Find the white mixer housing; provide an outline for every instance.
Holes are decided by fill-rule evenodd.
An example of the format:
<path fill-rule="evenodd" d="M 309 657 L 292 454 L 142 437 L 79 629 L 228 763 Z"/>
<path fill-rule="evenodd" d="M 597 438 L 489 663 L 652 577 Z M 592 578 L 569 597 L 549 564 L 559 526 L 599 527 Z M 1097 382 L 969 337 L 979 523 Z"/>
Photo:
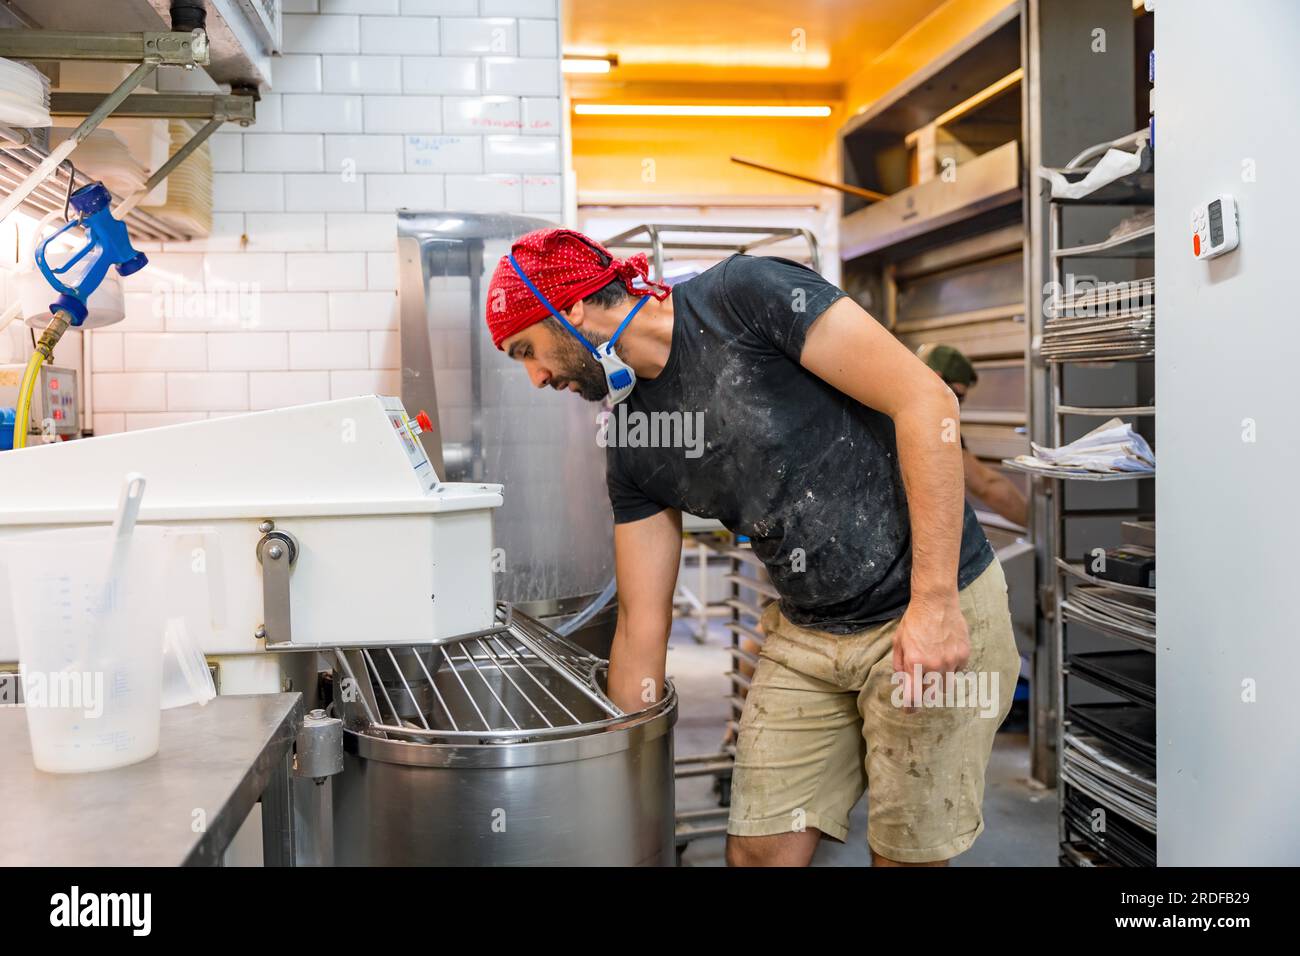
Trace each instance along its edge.
<path fill-rule="evenodd" d="M 492 626 L 495 612 L 491 520 L 502 501 L 501 485 L 441 483 L 415 435 L 399 399 L 365 396 L 0 452 L 0 536 L 40 530 L 111 523 L 124 474 L 142 473 L 148 481 L 139 518 L 142 523 L 192 527 L 202 537 L 211 626 L 198 628 L 208 655 L 245 655 L 268 649 L 430 643 Z M 288 577 L 287 614 L 264 601 L 264 568 L 258 552 L 268 533 L 288 535 L 297 555 Z M 10 627 L 0 621 L 0 662 L 18 657 Z"/>

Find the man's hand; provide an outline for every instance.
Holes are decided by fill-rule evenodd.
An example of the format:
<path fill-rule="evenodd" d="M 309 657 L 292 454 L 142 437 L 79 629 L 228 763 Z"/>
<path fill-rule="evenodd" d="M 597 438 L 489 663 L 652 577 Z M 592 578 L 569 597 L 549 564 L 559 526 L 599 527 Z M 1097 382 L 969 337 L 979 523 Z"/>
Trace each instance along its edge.
<path fill-rule="evenodd" d="M 939 597 L 913 596 L 907 610 L 901 619 L 893 641 L 893 665 L 896 673 L 901 675 L 903 707 L 911 708 L 921 706 L 923 686 L 919 681 L 932 672 L 947 675 L 961 670 L 969 660 L 970 648 L 968 627 L 961 611 L 957 592 L 953 590 L 950 594 Z"/>

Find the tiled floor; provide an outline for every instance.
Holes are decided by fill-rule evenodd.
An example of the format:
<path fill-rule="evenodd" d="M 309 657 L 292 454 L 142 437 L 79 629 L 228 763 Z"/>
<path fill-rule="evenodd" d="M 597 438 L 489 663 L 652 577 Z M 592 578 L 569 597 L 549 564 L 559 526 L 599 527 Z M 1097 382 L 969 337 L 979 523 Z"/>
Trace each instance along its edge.
<path fill-rule="evenodd" d="M 1028 783 L 1027 735 L 1005 731 L 999 734 L 988 771 L 984 806 L 986 830 L 972 848 L 953 862 L 961 866 L 1056 866 L 1056 802 L 1055 793 Z M 667 667 L 680 696 L 679 715 L 675 731 L 675 748 L 678 756 L 718 751 L 728 710 L 729 681 L 724 676 L 730 662 L 724 648 L 728 636 L 721 628 L 713 627 L 708 644 L 698 644 L 680 622 L 673 630 Z M 824 841 L 813 864 L 823 866 L 870 866 L 870 857 L 866 842 L 866 800 L 862 800 L 851 815 L 852 832 L 846 845 Z M 717 807 L 717 797 L 712 792 L 712 778 L 692 778 L 677 782 L 678 811 Z M 681 858 L 684 866 L 714 866 L 723 865 L 723 837 L 707 837 L 691 842 Z"/>

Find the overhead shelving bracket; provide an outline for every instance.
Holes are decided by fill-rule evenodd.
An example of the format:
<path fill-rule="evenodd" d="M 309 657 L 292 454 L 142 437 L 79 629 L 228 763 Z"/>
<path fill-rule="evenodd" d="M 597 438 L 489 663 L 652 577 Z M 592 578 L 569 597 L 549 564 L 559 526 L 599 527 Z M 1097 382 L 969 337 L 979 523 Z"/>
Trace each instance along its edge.
<path fill-rule="evenodd" d="M 202 29 L 185 32 L 138 32 L 114 33 L 47 30 L 0 29 L 0 56 L 28 60 L 85 60 L 107 62 L 133 62 L 186 67 L 205 66 L 209 63 L 208 37 Z"/>
<path fill-rule="evenodd" d="M 24 165 L 22 178 L 0 204 L 0 221 L 25 201 L 110 114 L 121 117 L 207 120 L 204 126 L 157 170 L 141 189 L 115 206 L 115 214 L 122 219 L 226 121 L 248 126 L 255 121 L 256 88 L 239 86 L 229 94 L 184 94 L 180 93 L 132 94 L 158 66 L 179 66 L 187 70 L 208 65 L 210 57 L 208 37 L 204 30 L 118 33 L 53 30 L 0 29 L 0 57 L 33 60 L 80 60 L 137 63 L 136 67 L 111 93 L 51 92 L 51 115 L 85 117 L 70 137 L 48 154 L 33 169 Z"/>
<path fill-rule="evenodd" d="M 211 120 L 215 119 L 247 125 L 255 120 L 255 93 L 208 94 L 204 93 L 174 93 L 160 92 L 156 94 L 133 94 L 126 97 L 113 112 L 114 117 Z M 101 94 L 93 93 L 51 91 L 50 97 L 50 113 L 55 116 L 87 116 L 91 114 L 101 98 Z"/>

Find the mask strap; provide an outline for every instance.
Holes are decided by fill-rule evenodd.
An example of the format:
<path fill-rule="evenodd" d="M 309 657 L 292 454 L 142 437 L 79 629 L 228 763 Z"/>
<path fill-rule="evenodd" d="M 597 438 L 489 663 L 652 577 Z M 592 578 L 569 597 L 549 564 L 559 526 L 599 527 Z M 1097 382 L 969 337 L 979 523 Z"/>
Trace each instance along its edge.
<path fill-rule="evenodd" d="M 646 295 L 639 298 L 638 302 L 620 324 L 613 335 L 608 342 L 608 347 L 612 349 L 620 336 L 630 322 L 640 310 L 650 299 L 651 295 Z"/>
<path fill-rule="evenodd" d="M 570 333 L 582 343 L 596 360 L 600 361 L 600 354 L 591 344 L 565 317 L 562 313 L 555 308 L 526 275 L 511 253 L 507 258 L 521 280 L 530 291 Z M 622 332 L 622 325 L 618 331 Z"/>

